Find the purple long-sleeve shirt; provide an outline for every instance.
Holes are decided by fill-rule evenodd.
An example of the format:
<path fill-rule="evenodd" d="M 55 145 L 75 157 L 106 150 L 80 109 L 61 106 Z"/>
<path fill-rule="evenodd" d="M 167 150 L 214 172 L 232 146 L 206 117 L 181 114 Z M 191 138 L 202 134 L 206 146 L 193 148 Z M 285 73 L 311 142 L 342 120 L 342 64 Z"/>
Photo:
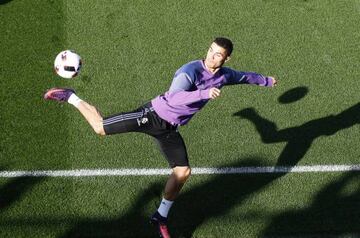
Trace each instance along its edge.
<path fill-rule="evenodd" d="M 211 88 L 215 87 L 219 89 L 226 85 L 243 84 L 252 84 L 272 87 L 273 81 L 267 77 L 253 72 L 243 72 L 234 70 L 226 67 L 222 67 L 214 74 L 209 71 L 205 66 L 203 60 L 196 60 L 188 63 L 184 65 L 176 72 L 169 90 L 165 93 L 154 98 L 151 102 L 156 113 L 163 119 L 174 125 L 185 125 L 201 108 L 205 106 L 210 99 L 209 92 Z"/>

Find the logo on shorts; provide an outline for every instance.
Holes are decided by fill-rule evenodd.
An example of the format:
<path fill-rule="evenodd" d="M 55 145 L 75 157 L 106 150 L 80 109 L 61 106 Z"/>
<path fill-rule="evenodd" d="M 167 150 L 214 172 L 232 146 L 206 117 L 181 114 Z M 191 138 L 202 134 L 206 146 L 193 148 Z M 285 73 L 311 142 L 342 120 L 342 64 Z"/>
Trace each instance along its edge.
<path fill-rule="evenodd" d="M 142 118 L 137 118 L 138 127 L 139 126 L 143 125 L 141 124 L 146 124 L 148 122 L 148 118 L 144 117 Z"/>

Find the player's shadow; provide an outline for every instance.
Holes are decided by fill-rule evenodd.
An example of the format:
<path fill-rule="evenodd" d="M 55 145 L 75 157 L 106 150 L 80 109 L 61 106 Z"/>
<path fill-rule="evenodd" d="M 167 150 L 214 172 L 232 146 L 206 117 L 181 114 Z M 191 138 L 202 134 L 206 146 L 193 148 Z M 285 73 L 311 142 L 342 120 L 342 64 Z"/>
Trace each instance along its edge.
<path fill-rule="evenodd" d="M 285 147 L 279 157 L 276 165 L 281 166 L 294 166 L 300 161 L 309 149 L 315 139 L 321 136 L 330 136 L 341 130 L 349 128 L 360 123 L 360 103 L 358 103 L 335 115 L 331 115 L 321 118 L 311 120 L 299 126 L 279 130 L 276 124 L 258 114 L 254 108 L 246 108 L 234 114 L 234 116 L 249 120 L 254 124 L 264 143 L 272 143 L 287 142 Z"/>
<path fill-rule="evenodd" d="M 239 206 L 246 200 L 278 178 L 282 174 L 235 174 L 227 175 L 221 174 L 217 175 L 213 175 L 205 182 L 193 187 L 189 190 L 181 194 L 172 208 L 170 218 L 170 230 L 172 233 L 172 237 L 192 237 L 197 228 L 210 219 L 215 219 L 228 214 L 235 206 Z M 252 157 L 254 158 L 245 158 L 236 163 L 223 165 L 225 167 L 245 167 L 249 166 L 256 167 L 261 166 L 264 159 Z M 243 214 L 245 220 L 246 218 L 250 214 Z"/>
<path fill-rule="evenodd" d="M 0 187 L 0 212 L 1 212 L 9 208 L 17 202 L 21 200 L 22 196 L 27 192 L 31 190 L 35 185 L 40 183 L 40 182 L 44 181 L 45 177 L 16 177 L 18 178 L 13 178 Z"/>
<path fill-rule="evenodd" d="M 68 231 L 59 237 L 64 238 L 87 237 L 95 237 L 100 238 L 105 237 L 109 238 L 122 237 L 156 237 L 157 233 L 153 228 L 149 222 L 149 218 L 151 214 L 147 214 L 146 209 L 149 205 L 154 207 L 154 212 L 156 207 L 153 200 L 160 201 L 164 183 L 153 183 L 138 195 L 133 204 L 126 213 L 115 219 L 105 219 L 97 218 L 79 219 L 77 223 Z M 120 196 L 119 199 L 123 199 Z"/>
<path fill-rule="evenodd" d="M 260 176 L 255 174 L 244 174 L 240 175 L 212 175 L 209 180 L 201 184 L 181 193 L 171 210 L 169 228 L 172 237 L 191 237 L 195 230 L 208 219 L 226 215 L 233 207 L 241 204 L 244 200 L 270 183 L 280 175 L 278 174 L 265 174 Z M 111 220 L 97 219 L 82 219 L 71 229 L 60 237 L 64 238 L 75 237 L 158 237 L 154 228 L 149 223 L 149 215 L 145 210 L 154 200 L 160 201 L 163 187 L 163 183 L 154 183 L 138 195 L 133 206 L 130 207 L 127 212 L 116 219 Z M 256 158 L 241 159 L 241 162 L 224 165 L 226 167 L 261 166 L 262 159 Z"/>
<path fill-rule="evenodd" d="M 309 236 L 314 237 L 360 237 L 360 173 L 351 172 L 345 174 L 335 181 L 324 187 L 314 198 L 310 206 L 302 209 L 291 209 L 279 214 L 274 215 L 269 224 L 263 231 L 261 237 L 305 237 Z"/>
<path fill-rule="evenodd" d="M 14 0 L 0 0 L 0 5 L 3 5 L 8 3 Z"/>

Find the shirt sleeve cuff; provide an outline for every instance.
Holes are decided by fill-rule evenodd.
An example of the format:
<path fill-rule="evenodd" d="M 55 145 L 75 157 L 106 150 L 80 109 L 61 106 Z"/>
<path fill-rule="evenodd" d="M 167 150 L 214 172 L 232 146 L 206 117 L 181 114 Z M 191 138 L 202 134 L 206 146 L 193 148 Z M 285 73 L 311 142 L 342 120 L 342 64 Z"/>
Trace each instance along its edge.
<path fill-rule="evenodd" d="M 205 89 L 207 90 L 200 90 L 200 98 L 203 99 L 210 99 L 209 93 L 210 91 L 210 89 Z"/>
<path fill-rule="evenodd" d="M 266 84 L 264 85 L 267 87 L 272 87 L 273 86 L 273 82 L 272 78 L 268 77 L 265 77 Z"/>

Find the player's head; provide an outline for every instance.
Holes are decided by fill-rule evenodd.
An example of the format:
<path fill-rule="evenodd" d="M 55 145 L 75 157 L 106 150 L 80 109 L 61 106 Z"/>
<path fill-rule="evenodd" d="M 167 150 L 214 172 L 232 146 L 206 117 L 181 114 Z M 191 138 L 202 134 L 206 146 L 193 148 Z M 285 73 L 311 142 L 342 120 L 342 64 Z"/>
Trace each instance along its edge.
<path fill-rule="evenodd" d="M 227 53 L 227 56 L 230 57 L 232 53 L 233 49 L 233 44 L 231 40 L 223 37 L 218 37 L 214 39 L 213 43 L 215 43 L 219 46 L 225 49 Z"/>
<path fill-rule="evenodd" d="M 216 69 L 221 67 L 225 62 L 229 60 L 233 49 L 233 45 L 231 41 L 229 39 L 221 37 L 216 37 L 210 46 L 205 59 L 205 64 L 208 68 L 212 69 Z"/>

